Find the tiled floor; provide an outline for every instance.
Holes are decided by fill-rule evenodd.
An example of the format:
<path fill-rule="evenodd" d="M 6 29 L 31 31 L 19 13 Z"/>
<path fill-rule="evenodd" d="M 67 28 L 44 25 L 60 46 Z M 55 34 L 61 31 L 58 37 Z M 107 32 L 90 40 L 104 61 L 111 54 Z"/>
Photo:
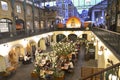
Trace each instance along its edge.
<path fill-rule="evenodd" d="M 80 72 L 82 71 L 80 71 L 82 64 L 83 66 L 84 58 L 84 53 L 85 51 L 84 47 L 81 47 L 81 49 L 79 53 L 79 57 L 77 63 L 75 64 L 74 73 L 69 73 L 65 76 L 65 80 L 79 80 L 80 78 Z"/>
<path fill-rule="evenodd" d="M 65 79 L 63 80 L 79 80 L 80 79 L 80 75 L 81 71 L 80 70 L 82 66 L 86 65 L 87 67 L 86 63 L 89 64 L 89 62 L 85 62 L 84 59 L 85 48 L 83 47 L 82 46 L 79 54 L 79 58 L 75 65 L 74 72 L 72 73 L 68 73 L 65 75 Z M 7 77 L 9 78 L 4 80 L 32 80 L 31 77 L 31 75 L 30 74 L 34 67 L 32 62 L 31 64 L 25 65 L 21 65 L 17 70 L 15 74 L 14 73 L 11 77 Z"/>

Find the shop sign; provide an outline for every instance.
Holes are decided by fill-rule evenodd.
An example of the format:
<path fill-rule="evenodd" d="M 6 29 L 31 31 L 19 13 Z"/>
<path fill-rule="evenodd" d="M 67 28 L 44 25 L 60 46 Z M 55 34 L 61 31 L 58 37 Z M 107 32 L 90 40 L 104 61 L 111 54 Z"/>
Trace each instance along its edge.
<path fill-rule="evenodd" d="M 80 28 L 81 27 L 81 23 L 80 19 L 74 16 L 72 17 L 71 17 L 67 20 L 66 25 L 67 28 Z"/>

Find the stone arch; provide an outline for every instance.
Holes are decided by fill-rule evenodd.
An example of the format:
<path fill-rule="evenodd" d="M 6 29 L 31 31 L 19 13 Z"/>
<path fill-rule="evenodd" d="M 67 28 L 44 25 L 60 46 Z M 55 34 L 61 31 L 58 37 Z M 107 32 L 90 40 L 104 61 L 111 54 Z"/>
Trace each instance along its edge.
<path fill-rule="evenodd" d="M 29 42 L 30 46 L 35 45 L 36 45 L 36 42 L 34 40 L 30 40 Z"/>
<path fill-rule="evenodd" d="M 44 38 L 41 38 L 38 42 L 38 47 L 42 49 L 40 50 L 46 50 L 46 42 Z"/>
<path fill-rule="evenodd" d="M 63 34 L 59 34 L 57 35 L 56 36 L 56 41 L 59 42 L 66 38 L 67 37 Z"/>
<path fill-rule="evenodd" d="M 69 34 L 68 36 L 68 40 L 75 42 L 77 39 L 77 35 L 75 34 Z"/>
<path fill-rule="evenodd" d="M 25 47 L 24 49 L 23 45 L 19 44 L 15 44 L 17 45 L 13 45 L 11 49 L 15 49 L 14 50 L 18 55 L 18 57 L 26 55 L 25 54 Z"/>
<path fill-rule="evenodd" d="M 0 57 L 0 65 L 1 63 L 0 68 L 0 72 L 6 71 L 6 64 L 5 59 L 1 54 Z"/>
<path fill-rule="evenodd" d="M 34 40 L 30 40 L 29 42 L 32 52 L 33 58 L 35 55 L 35 54 L 37 47 L 36 42 Z"/>
<path fill-rule="evenodd" d="M 8 54 L 8 59 L 11 65 L 11 66 L 16 67 L 18 66 L 18 57 L 17 52 L 16 54 L 14 49 L 11 49 Z"/>
<path fill-rule="evenodd" d="M 23 60 L 25 55 L 25 51 L 24 47 L 20 44 L 16 44 L 15 46 L 14 44 L 8 54 L 8 59 L 11 65 L 11 66 L 16 67 L 18 66 L 18 62 L 21 60 Z"/>

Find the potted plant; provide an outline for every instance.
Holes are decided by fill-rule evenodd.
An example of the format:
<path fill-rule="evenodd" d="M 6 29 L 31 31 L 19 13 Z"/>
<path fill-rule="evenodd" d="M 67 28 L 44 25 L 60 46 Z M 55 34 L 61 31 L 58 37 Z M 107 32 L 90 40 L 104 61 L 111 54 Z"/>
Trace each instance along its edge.
<path fill-rule="evenodd" d="M 54 75 L 55 80 L 64 80 L 64 71 L 60 70 L 55 70 Z"/>

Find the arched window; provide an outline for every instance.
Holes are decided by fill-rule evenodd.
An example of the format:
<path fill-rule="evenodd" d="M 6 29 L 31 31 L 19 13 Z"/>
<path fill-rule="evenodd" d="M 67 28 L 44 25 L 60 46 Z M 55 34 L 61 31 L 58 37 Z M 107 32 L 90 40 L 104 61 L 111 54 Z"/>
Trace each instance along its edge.
<path fill-rule="evenodd" d="M 8 19 L 0 19 L 0 33 L 7 32 L 11 31 L 10 30 L 10 26 L 12 25 L 12 21 Z"/>

